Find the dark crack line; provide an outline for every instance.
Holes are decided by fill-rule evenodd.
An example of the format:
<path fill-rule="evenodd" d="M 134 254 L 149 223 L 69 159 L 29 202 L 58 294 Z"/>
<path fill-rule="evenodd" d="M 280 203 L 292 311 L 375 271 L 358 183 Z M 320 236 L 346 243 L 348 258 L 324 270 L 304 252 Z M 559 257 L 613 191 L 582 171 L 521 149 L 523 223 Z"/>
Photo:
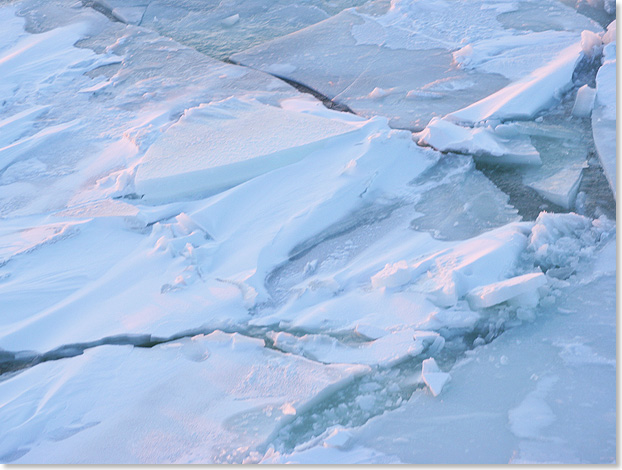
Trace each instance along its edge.
<path fill-rule="evenodd" d="M 119 23 L 128 24 L 112 12 L 113 11 L 108 7 L 96 0 L 82 0 L 82 6 L 87 8 L 91 8 L 99 13 L 100 13 L 107 17 L 110 21 Z"/>
<path fill-rule="evenodd" d="M 345 104 L 337 102 L 320 92 L 304 84 L 291 79 L 290 79 L 245 65 L 235 61 L 229 58 L 221 59 L 222 62 L 250 69 L 269 75 L 286 83 L 302 93 L 309 94 L 321 102 L 326 108 L 337 111 L 349 113 L 354 115 L 358 115 L 354 111 Z"/>
<path fill-rule="evenodd" d="M 155 336 L 150 334 L 125 334 L 113 335 L 90 341 L 65 344 L 44 353 L 29 350 L 11 351 L 0 349 L 0 380 L 2 375 L 27 369 L 42 363 L 75 357 L 81 355 L 87 350 L 106 345 L 119 346 L 131 346 L 141 348 L 152 348 L 159 345 L 199 335 L 207 335 L 219 331 L 229 334 L 240 334 L 252 338 L 263 340 L 266 348 L 283 353 L 290 353 L 275 346 L 270 333 L 288 332 L 294 336 L 302 336 L 309 333 L 305 331 L 293 332 L 273 325 L 264 327 L 258 327 L 250 325 L 237 325 L 231 326 L 220 325 L 211 327 L 204 326 L 185 330 L 170 336 L 164 337 Z M 338 339 L 344 339 L 338 336 L 329 335 Z"/>
<path fill-rule="evenodd" d="M 228 334 L 238 333 L 250 337 L 264 340 L 265 346 L 273 350 L 272 342 L 266 334 L 271 330 L 248 327 L 231 328 L 226 326 L 204 327 L 186 330 L 168 337 L 160 337 L 147 334 L 124 334 L 107 336 L 97 340 L 65 344 L 47 352 L 41 353 L 34 351 L 12 351 L 0 350 L 0 377 L 5 374 L 31 368 L 41 363 L 74 357 L 81 355 L 87 350 L 106 345 L 123 346 L 130 346 L 142 348 L 150 348 L 170 342 L 203 334 L 207 335 L 219 330 Z"/>

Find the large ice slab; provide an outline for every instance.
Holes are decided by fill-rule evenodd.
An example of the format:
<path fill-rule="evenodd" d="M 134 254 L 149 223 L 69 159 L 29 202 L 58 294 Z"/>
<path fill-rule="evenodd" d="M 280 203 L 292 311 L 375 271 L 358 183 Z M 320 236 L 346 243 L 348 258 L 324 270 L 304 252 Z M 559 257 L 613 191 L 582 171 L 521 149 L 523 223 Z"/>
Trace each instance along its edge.
<path fill-rule="evenodd" d="M 592 125 L 595 145 L 602 165 L 614 195 L 616 195 L 616 71 L 616 42 L 615 38 L 616 26 L 615 19 L 608 28 L 606 36 L 610 42 L 604 47 L 603 56 L 603 62 L 597 74 L 596 81 L 596 98 L 595 107 L 592 113 Z"/>
<path fill-rule="evenodd" d="M 465 108 L 448 114 L 445 118 L 455 122 L 472 125 L 483 121 L 492 120 L 503 121 L 519 119 L 531 119 L 540 111 L 549 106 L 571 87 L 573 74 L 577 64 L 582 57 L 582 50 L 580 42 L 566 47 L 552 62 L 537 69 L 521 79 L 481 100 L 472 104 Z"/>
<path fill-rule="evenodd" d="M 147 349 L 124 346 L 106 346 L 88 350 L 83 356 L 42 364 L 0 383 L 1 421 L 5 438 L 0 445 L 0 460 L 4 462 L 39 463 L 193 463 L 239 462 L 252 450 L 291 419 L 367 370 L 364 366 L 324 365 L 296 356 L 284 354 L 265 348 L 263 340 L 217 331 L 209 335 L 186 338 Z"/>
<path fill-rule="evenodd" d="M 574 206 L 582 178 L 583 169 L 583 165 L 574 165 L 562 169 L 550 176 L 541 178 L 527 184 L 537 191 L 541 196 L 559 206 L 570 211 Z"/>
<path fill-rule="evenodd" d="M 479 287 L 472 290 L 467 294 L 466 298 L 469 304 L 472 309 L 479 309 L 491 307 L 491 306 L 523 296 L 526 300 L 527 296 L 535 298 L 535 305 L 540 297 L 536 289 L 545 285 L 547 281 L 545 275 L 541 272 L 518 276 L 496 283 Z"/>
<path fill-rule="evenodd" d="M 357 129 L 361 123 L 350 123 L 282 109 L 257 103 L 245 103 L 235 99 L 223 102 L 207 104 L 189 110 L 151 145 L 138 167 L 135 179 L 135 191 L 144 197 L 145 201 L 169 201 L 182 198 L 205 197 L 229 188 L 273 169 L 299 161 L 317 149 L 330 144 L 330 139 Z"/>
<path fill-rule="evenodd" d="M 389 117 L 394 127 L 422 130 L 432 116 L 441 116 L 463 108 L 492 94 L 507 85 L 509 80 L 516 80 L 551 62 L 555 56 L 574 42 L 578 43 L 583 30 L 600 31 L 599 26 L 559 2 L 509 2 L 483 0 L 479 2 L 465 1 L 452 2 L 451 6 L 437 2 L 408 2 L 374 3 L 355 9 L 350 9 L 295 33 L 264 43 L 232 56 L 233 60 L 304 84 L 366 116 L 380 114 Z M 563 77 L 553 77 L 555 82 L 564 81 L 565 71 L 572 67 L 576 54 L 564 70 Z M 464 61 L 457 63 L 453 52 L 462 49 Z M 471 62 L 467 65 L 467 47 L 472 44 Z M 533 88 L 541 88 L 551 80 L 540 80 Z M 521 61 L 517 59 L 527 50 L 528 58 Z M 528 100 L 527 107 L 536 106 Z M 553 90 L 542 90 L 543 95 Z"/>
<path fill-rule="evenodd" d="M 518 122 L 513 124 L 519 134 L 529 136 L 533 145 L 541 155 L 542 165 L 537 168 L 523 168 L 521 172 L 523 184 L 533 189 L 542 197 L 563 209 L 570 210 L 575 210 L 575 201 L 583 180 L 583 174 L 591 147 L 590 135 L 592 130 L 588 120 L 582 118 L 578 119 L 571 115 L 572 95 L 569 95 L 563 104 L 550 111 L 540 120 L 528 122 Z"/>
<path fill-rule="evenodd" d="M 511 224 L 462 242 L 454 246 L 426 256 L 422 256 L 411 265 L 411 274 L 415 280 L 414 289 L 426 293 L 429 300 L 439 307 L 452 307 L 472 289 L 478 286 L 503 280 L 508 277 L 516 267 L 519 255 L 527 247 L 526 227 L 518 224 Z"/>
<path fill-rule="evenodd" d="M 577 42 L 580 38 L 576 32 L 554 30 L 526 31 L 515 34 L 482 39 L 468 44 L 453 53 L 454 60 L 463 68 L 483 71 L 491 73 L 500 73 L 513 81 L 522 79 L 536 69 L 548 65 L 553 59 L 555 54 L 553 51 L 560 51 L 569 45 Z"/>
<path fill-rule="evenodd" d="M 218 101 L 234 95 L 276 105 L 280 99 L 300 96 L 292 87 L 265 74 L 211 59 L 196 51 L 143 29 L 112 21 L 90 8 L 76 7 L 68 2 L 53 4 L 36 0 L 30 0 L 19 5 L 6 4 L 0 9 L 1 21 L 4 26 L 0 46 L 1 91 L 4 98 L 0 107 L 0 168 L 4 171 L 0 188 L 0 211 L 4 216 L 19 212 L 23 215 L 62 209 L 71 204 L 91 202 L 110 195 L 121 196 L 132 192 L 133 166 L 164 128 L 175 122 L 183 111 L 206 101 L 206 91 L 210 100 Z M 39 34 L 28 33 L 24 28 L 33 29 Z"/>
<path fill-rule="evenodd" d="M 337 363 L 361 364 L 374 366 L 389 367 L 412 356 L 422 353 L 427 345 L 424 340 L 415 338 L 415 331 L 411 329 L 407 329 L 388 334 L 370 342 L 347 345 L 329 336 L 323 335 L 305 335 L 299 338 L 286 332 L 275 333 L 272 337 L 275 347 L 284 351 L 303 355 L 311 359 L 330 364 Z"/>
<path fill-rule="evenodd" d="M 431 146 L 440 151 L 446 152 L 448 151 L 473 155 L 477 160 L 492 164 L 511 165 L 538 165 L 542 163 L 539 154 L 532 144 L 528 136 L 520 135 L 508 126 L 500 126 L 498 131 L 490 126 L 473 128 L 460 126 L 446 119 L 433 118 L 424 131 L 419 134 L 419 143 Z M 500 130 L 504 128 L 505 134 Z"/>

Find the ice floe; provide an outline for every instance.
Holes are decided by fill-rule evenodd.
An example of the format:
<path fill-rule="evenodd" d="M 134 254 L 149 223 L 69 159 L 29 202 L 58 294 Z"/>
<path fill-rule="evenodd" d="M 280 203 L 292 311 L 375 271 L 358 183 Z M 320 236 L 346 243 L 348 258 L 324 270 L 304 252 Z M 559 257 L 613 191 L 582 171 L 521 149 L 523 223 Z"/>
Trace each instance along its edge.
<path fill-rule="evenodd" d="M 438 396 L 442 391 L 444 386 L 451 378 L 450 374 L 441 371 L 433 358 L 430 358 L 423 361 L 422 366 L 422 378 L 434 396 Z"/>
<path fill-rule="evenodd" d="M 305 335 L 300 338 L 284 332 L 275 333 L 272 338 L 275 347 L 286 352 L 292 352 L 325 363 L 346 363 L 370 365 L 384 367 L 389 367 L 401 361 L 410 356 L 416 356 L 424 351 L 424 347 L 434 343 L 433 341 L 425 341 L 416 336 L 414 330 L 406 329 L 385 335 L 371 342 L 346 345 L 333 338 L 323 335 Z"/>
<path fill-rule="evenodd" d="M 234 61 L 267 71 L 276 64 L 291 64 L 294 68 L 283 76 L 313 89 L 365 116 L 381 114 L 388 117 L 394 127 L 422 130 L 432 117 L 449 114 L 487 97 L 507 85 L 509 80 L 523 80 L 494 98 L 499 115 L 528 115 L 542 108 L 555 92 L 563 90 L 570 79 L 575 62 L 579 59 L 581 31 L 599 32 L 602 28 L 558 2 L 457 1 L 449 5 L 443 2 L 416 2 L 394 1 L 389 4 L 373 3 L 344 11 L 295 33 L 266 42 L 232 56 Z M 487 114 L 482 108 L 491 108 L 489 101 L 456 117 L 460 120 L 484 120 Z M 519 101 L 513 98 L 518 90 L 530 88 L 530 97 Z M 563 53 L 571 43 L 578 45 Z M 529 59 L 521 58 L 527 49 Z M 328 55 L 323 53 L 328 47 L 332 52 Z M 466 67 L 456 67 L 460 62 Z"/>
<path fill-rule="evenodd" d="M 486 308 L 506 301 L 515 302 L 521 305 L 527 304 L 530 308 L 537 305 L 539 298 L 538 288 L 546 285 L 546 278 L 543 273 L 539 273 L 527 274 L 512 278 L 489 285 L 482 286 L 474 289 L 469 292 L 466 297 L 470 307 L 474 309 Z"/>
<path fill-rule="evenodd" d="M 531 119 L 540 111 L 549 106 L 571 87 L 573 74 L 577 64 L 581 58 L 582 46 L 578 43 L 563 49 L 554 60 L 495 93 L 462 109 L 448 114 L 445 118 L 452 121 L 471 125 L 490 120 L 503 121 L 522 119 Z"/>
<path fill-rule="evenodd" d="M 163 344 L 150 349 L 105 346 L 87 351 L 83 356 L 44 364 L 4 381 L 0 394 L 5 405 L 0 412 L 4 429 L 10 437 L 1 443 L 0 454 L 5 462 L 39 462 L 76 463 L 93 461 L 113 463 L 132 463 L 219 462 L 228 453 L 244 455 L 250 447 L 260 444 L 288 420 L 366 371 L 365 366 L 323 365 L 298 357 L 266 349 L 263 341 L 237 334 L 226 334 L 218 331 L 206 336 L 197 336 Z M 27 415 L 18 411 L 25 407 L 31 410 Z M 28 390 L 16 395 L 17 390 Z"/>
<path fill-rule="evenodd" d="M 604 170 L 614 195 L 616 194 L 616 69 L 616 42 L 615 38 L 616 24 L 615 19 L 609 26 L 605 35 L 608 42 L 605 46 L 603 52 L 603 62 L 597 74 L 596 81 L 596 96 L 595 105 L 592 115 L 592 125 L 595 144 Z"/>
<path fill-rule="evenodd" d="M 180 120 L 167 129 L 150 147 L 138 167 L 135 179 L 135 190 L 147 201 L 170 201 L 181 198 L 209 196 L 279 167 L 299 161 L 317 149 L 330 145 L 330 139 L 356 130 L 360 125 L 286 110 L 257 103 L 244 103 L 234 99 L 219 103 L 213 103 L 186 110 Z M 275 139 L 276 134 L 289 137 Z"/>
<path fill-rule="evenodd" d="M 533 146 L 528 136 L 522 135 L 512 131 L 508 125 L 497 125 L 498 130 L 490 127 L 479 127 L 473 128 L 463 127 L 445 119 L 433 118 L 424 131 L 419 134 L 419 143 L 429 145 L 443 152 L 449 151 L 474 155 L 477 160 L 493 164 L 510 165 L 538 165 L 542 163 L 538 152 Z"/>
<path fill-rule="evenodd" d="M 595 89 L 590 87 L 587 85 L 583 85 L 577 92 L 575 103 L 572 110 L 572 115 L 579 117 L 589 117 L 593 108 L 595 99 L 596 93 Z"/>

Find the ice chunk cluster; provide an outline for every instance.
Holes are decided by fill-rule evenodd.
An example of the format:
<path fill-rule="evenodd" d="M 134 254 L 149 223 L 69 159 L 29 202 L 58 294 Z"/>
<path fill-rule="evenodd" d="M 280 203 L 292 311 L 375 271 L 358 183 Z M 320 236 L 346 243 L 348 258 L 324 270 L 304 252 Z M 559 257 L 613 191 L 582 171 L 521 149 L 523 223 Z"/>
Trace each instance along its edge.
<path fill-rule="evenodd" d="M 567 214 L 553 214 L 544 212 L 537 218 L 529 239 L 528 250 L 533 253 L 535 263 L 548 273 L 566 276 L 572 274 L 580 261 L 591 258 L 599 245 L 608 239 L 615 231 L 615 224 L 604 217 L 593 220 L 573 213 Z"/>

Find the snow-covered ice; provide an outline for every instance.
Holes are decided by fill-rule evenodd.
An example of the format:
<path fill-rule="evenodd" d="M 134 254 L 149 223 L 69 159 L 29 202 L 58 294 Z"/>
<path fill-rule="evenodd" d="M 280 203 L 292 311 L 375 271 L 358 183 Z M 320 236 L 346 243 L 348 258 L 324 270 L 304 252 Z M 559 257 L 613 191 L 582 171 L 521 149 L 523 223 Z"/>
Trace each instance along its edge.
<path fill-rule="evenodd" d="M 466 298 L 471 308 L 476 309 L 487 308 L 505 301 L 515 301 L 521 304 L 528 303 L 533 304 L 527 306 L 534 307 L 537 305 L 539 298 L 538 288 L 546 285 L 546 277 L 540 271 L 539 273 L 527 274 L 511 278 L 507 280 L 473 289 L 468 293 Z M 535 298 L 535 302 L 531 300 Z"/>
<path fill-rule="evenodd" d="M 596 93 L 595 89 L 590 87 L 587 85 L 583 85 L 577 92 L 575 103 L 572 110 L 572 115 L 579 117 L 589 117 L 593 108 L 595 99 Z"/>
<path fill-rule="evenodd" d="M 557 99 L 571 86 L 573 73 L 581 57 L 583 51 L 579 42 L 564 49 L 547 64 L 535 70 L 495 93 L 462 109 L 449 113 L 446 118 L 452 121 L 471 125 L 490 120 L 503 121 L 522 119 L 531 119 Z"/>
<path fill-rule="evenodd" d="M 435 397 L 439 395 L 445 385 L 450 379 L 450 374 L 441 371 L 433 358 L 429 358 L 422 362 L 422 378 L 432 393 Z"/>
<path fill-rule="evenodd" d="M 473 128 L 463 127 L 445 119 L 433 118 L 425 129 L 420 133 L 419 143 L 431 146 L 440 151 L 472 154 L 477 160 L 494 164 L 511 165 L 538 165 L 542 163 L 538 152 L 532 144 L 528 136 L 520 136 L 507 125 L 500 125 L 495 128 L 487 127 L 479 127 Z"/>
<path fill-rule="evenodd" d="M 595 144 L 604 170 L 613 192 L 616 194 L 616 69 L 616 24 L 615 19 L 608 27 L 606 35 L 608 41 L 603 50 L 602 64 L 598 71 L 596 79 L 596 94 L 595 107 L 592 113 L 592 124 Z"/>
<path fill-rule="evenodd" d="M 4 463 L 610 463 L 615 461 L 615 235 L 615 169 L 615 24 L 610 1 L 502 0 L 278 1 L 126 0 L 17 0 L 0 5 L 0 346 L 0 461 Z"/>
<path fill-rule="evenodd" d="M 410 356 L 415 356 L 423 352 L 425 346 L 429 346 L 431 341 L 425 341 L 415 336 L 415 330 L 407 329 L 388 334 L 368 343 L 359 343 L 348 346 L 327 335 L 306 335 L 299 338 L 288 333 L 280 332 L 273 335 L 274 346 L 281 350 L 298 354 L 323 363 L 347 363 L 371 365 L 387 367 L 399 362 Z"/>
<path fill-rule="evenodd" d="M 188 109 L 180 119 L 163 133 L 149 148 L 138 166 L 135 179 L 135 191 L 147 201 L 169 201 L 184 197 L 193 198 L 209 196 L 279 167 L 300 161 L 316 149 L 330 145 L 330 139 L 356 130 L 358 123 L 345 122 L 286 110 L 257 103 L 245 103 L 233 99 Z M 288 136 L 287 140 L 273 138 L 277 134 Z"/>
<path fill-rule="evenodd" d="M 455 112 L 504 88 L 510 81 L 521 80 L 520 84 L 505 90 L 502 100 L 494 96 L 495 108 L 503 102 L 503 115 L 528 115 L 540 109 L 568 84 L 581 50 L 580 43 L 582 30 L 601 32 L 601 27 L 557 1 L 456 1 L 451 3 L 420 1 L 395 1 L 389 2 L 371 2 L 356 9 L 348 9 L 309 27 L 232 55 L 234 61 L 266 71 L 278 64 L 292 64 L 292 69 L 280 75 L 308 86 L 366 116 L 385 115 L 395 127 L 422 130 L 432 117 Z M 461 120 L 486 118 L 485 108 L 492 112 L 489 98 L 484 104 L 459 116 Z M 531 89 L 529 98 L 515 100 L 516 93 L 526 87 Z M 572 42 L 577 45 L 566 50 Z"/>
<path fill-rule="evenodd" d="M 0 452 L 4 462 L 23 463 L 45 460 L 50 463 L 148 463 L 217 462 L 228 452 L 244 456 L 250 446 L 259 444 L 293 416 L 365 372 L 364 366 L 322 365 L 291 355 L 285 355 L 266 349 L 262 340 L 217 331 L 209 335 L 187 338 L 148 349 L 108 346 L 93 349 L 76 358 L 42 364 L 2 383 L 2 424 L 5 435 Z M 32 409 L 26 414 L 19 411 L 25 407 Z M 28 390 L 16 396 L 18 390 Z"/>
<path fill-rule="evenodd" d="M 407 283 L 412 279 L 408 268 L 408 264 L 403 260 L 393 264 L 387 264 L 384 269 L 377 273 L 371 278 L 372 286 L 376 288 L 387 287 L 399 287 Z"/>

